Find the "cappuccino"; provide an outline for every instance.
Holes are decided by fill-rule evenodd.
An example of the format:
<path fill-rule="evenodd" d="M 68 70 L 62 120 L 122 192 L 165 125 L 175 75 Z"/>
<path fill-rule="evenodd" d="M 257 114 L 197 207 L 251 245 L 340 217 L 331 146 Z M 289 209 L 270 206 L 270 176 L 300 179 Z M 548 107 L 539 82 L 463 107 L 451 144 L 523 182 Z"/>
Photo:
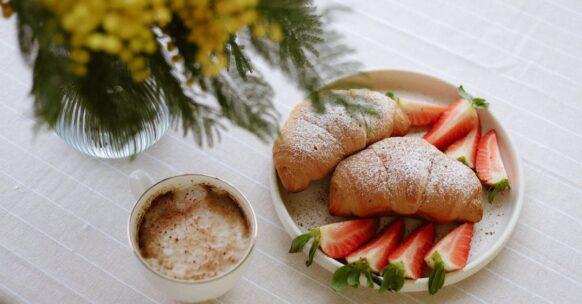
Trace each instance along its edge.
<path fill-rule="evenodd" d="M 238 203 L 225 191 L 209 185 L 200 184 L 181 189 L 172 190 L 160 194 L 154 198 L 142 217 L 138 230 L 139 252 L 150 267 L 160 273 L 168 277 L 183 280 L 204 280 L 218 276 L 229 271 L 244 257 L 250 242 L 250 230 L 248 220 Z"/>

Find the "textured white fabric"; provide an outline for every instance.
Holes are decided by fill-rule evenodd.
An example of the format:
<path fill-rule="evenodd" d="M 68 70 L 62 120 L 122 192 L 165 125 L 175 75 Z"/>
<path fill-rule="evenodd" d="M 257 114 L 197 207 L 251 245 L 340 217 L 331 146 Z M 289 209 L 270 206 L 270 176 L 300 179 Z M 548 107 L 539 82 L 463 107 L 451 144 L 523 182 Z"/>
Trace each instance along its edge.
<path fill-rule="evenodd" d="M 432 296 L 425 293 L 405 294 L 381 294 L 361 289 L 335 293 L 329 287 L 330 273 L 317 266 L 304 267 L 304 256 L 287 254 L 290 239 L 282 228 L 271 205 L 268 184 L 271 163 L 270 146 L 239 130 L 231 130 L 214 149 L 199 149 L 179 132 L 170 132 L 156 145 L 133 161 L 102 161 L 84 157 L 67 146 L 52 132 L 34 133 L 30 109 L 30 71 L 20 60 L 17 48 L 14 18 L 0 23 L 0 303 L 164 303 L 171 302 L 146 283 L 126 241 L 126 222 L 133 200 L 126 182 L 129 173 L 138 167 L 147 170 L 157 179 L 183 172 L 198 172 L 218 176 L 232 182 L 248 196 L 259 215 L 260 237 L 252 267 L 235 289 L 216 301 L 220 303 L 441 303 L 539 303 L 544 302 L 579 303 L 582 293 L 582 133 L 582 2 L 577 0 L 439 0 L 380 0 L 372 1 L 338 0 L 318 1 L 318 5 L 342 4 L 352 7 L 353 12 L 336 17 L 336 28 L 344 34 L 367 69 L 407 69 L 432 74 L 455 83 L 462 83 L 471 93 L 485 98 L 495 105 L 492 109 L 508 129 L 522 156 L 527 187 L 523 212 L 511 240 L 495 260 L 477 274 Z M 275 84 L 277 107 L 284 117 L 302 96 L 278 72 L 268 71 L 266 75 Z"/>

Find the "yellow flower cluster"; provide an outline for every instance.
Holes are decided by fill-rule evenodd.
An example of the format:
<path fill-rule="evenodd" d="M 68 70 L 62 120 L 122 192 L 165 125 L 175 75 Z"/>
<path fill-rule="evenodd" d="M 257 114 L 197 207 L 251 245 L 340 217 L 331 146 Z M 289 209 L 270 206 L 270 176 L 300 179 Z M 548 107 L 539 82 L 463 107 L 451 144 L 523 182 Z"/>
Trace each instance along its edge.
<path fill-rule="evenodd" d="M 59 16 L 62 27 L 70 34 L 71 58 L 74 63 L 71 66 L 71 71 L 80 76 L 87 74 L 86 64 L 90 59 L 90 52 L 103 52 L 117 56 L 127 64 L 135 81 L 143 81 L 150 75 L 143 54 L 151 54 L 156 50 L 157 44 L 155 36 L 151 29 L 152 25 L 164 25 L 171 20 L 171 13 L 167 6 L 166 0 L 42 0 L 45 6 L 50 9 Z"/>
<path fill-rule="evenodd" d="M 267 23 L 264 19 L 252 25 L 252 31 L 254 36 L 259 37 L 264 37 L 266 34 L 268 38 L 274 42 L 279 43 L 283 38 L 283 33 L 281 28 L 279 24 L 271 22 L 272 23 Z"/>
<path fill-rule="evenodd" d="M 190 42 L 195 43 L 199 49 L 196 59 L 200 64 L 204 74 L 211 76 L 215 75 L 226 66 L 226 59 L 224 51 L 224 47 L 230 35 L 235 33 L 248 26 L 252 26 L 260 31 L 253 31 L 258 36 L 262 36 L 266 34 L 266 22 L 260 19 L 256 11 L 258 0 L 175 0 L 170 2 L 170 7 L 183 21 L 190 30 L 188 38 Z M 275 24 L 271 24 L 269 28 L 270 38 L 277 41 L 281 40 L 282 36 L 281 27 Z"/>
<path fill-rule="evenodd" d="M 246 27 L 251 27 L 254 36 L 262 37 L 266 35 L 275 42 L 279 42 L 283 37 L 281 27 L 275 23 L 269 23 L 258 15 L 256 9 L 259 0 L 42 0 L 44 5 L 59 16 L 62 27 L 70 34 L 71 58 L 73 62 L 71 70 L 81 77 L 87 73 L 86 66 L 92 52 L 103 52 L 117 56 L 127 64 L 135 81 L 143 81 L 148 77 L 149 73 L 144 56 L 155 52 L 157 47 L 156 38 L 152 30 L 152 26 L 162 27 L 170 21 L 173 14 L 179 16 L 189 30 L 188 37 L 189 41 L 197 45 L 199 50 L 195 60 L 200 64 L 203 74 L 210 76 L 217 75 L 226 65 L 226 58 L 224 48 L 230 36 Z"/>
<path fill-rule="evenodd" d="M 13 9 L 10 1 L 8 0 L 0 0 L 0 11 L 2 12 L 2 16 L 5 18 L 9 18 L 13 13 Z"/>

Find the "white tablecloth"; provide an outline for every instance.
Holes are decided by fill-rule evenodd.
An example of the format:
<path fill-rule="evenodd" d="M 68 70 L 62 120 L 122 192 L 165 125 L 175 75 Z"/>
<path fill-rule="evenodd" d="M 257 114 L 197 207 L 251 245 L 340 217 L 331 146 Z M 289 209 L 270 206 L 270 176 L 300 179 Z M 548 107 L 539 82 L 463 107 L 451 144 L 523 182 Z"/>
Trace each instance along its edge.
<path fill-rule="evenodd" d="M 329 286 L 331 274 L 318 266 L 304 267 L 304 256 L 287 254 L 290 239 L 282 228 L 271 204 L 268 182 L 270 170 L 270 145 L 262 143 L 243 131 L 232 129 L 214 149 L 200 149 L 177 131 L 170 132 L 155 146 L 132 161 L 103 161 L 85 157 L 67 146 L 52 132 L 35 133 L 30 107 L 30 71 L 22 62 L 17 51 L 14 19 L 0 23 L 0 303 L 166 303 L 171 302 L 145 282 L 127 244 L 126 221 L 134 200 L 127 186 L 127 175 L 138 167 L 147 170 L 157 179 L 183 172 L 205 173 L 221 177 L 235 184 L 249 197 L 259 214 L 260 238 L 251 268 L 236 288 L 215 302 L 224 303 L 386 303 L 390 302 L 523 303 L 553 302 L 562 303 L 580 303 L 582 294 L 582 98 L 582 0 L 501 0 L 407 1 L 385 0 L 371 1 L 339 0 L 335 3 L 352 6 L 354 11 L 336 17 L 337 29 L 343 33 L 367 69 L 406 69 L 428 73 L 465 86 L 469 91 L 490 101 L 495 114 L 507 127 L 523 158 L 527 190 L 523 211 L 511 240 L 495 260 L 477 274 L 432 296 L 426 293 L 404 294 L 383 294 L 361 289 L 335 293 Z M 284 116 L 302 96 L 278 72 L 272 71 L 266 75 L 275 84 L 277 108 Z"/>

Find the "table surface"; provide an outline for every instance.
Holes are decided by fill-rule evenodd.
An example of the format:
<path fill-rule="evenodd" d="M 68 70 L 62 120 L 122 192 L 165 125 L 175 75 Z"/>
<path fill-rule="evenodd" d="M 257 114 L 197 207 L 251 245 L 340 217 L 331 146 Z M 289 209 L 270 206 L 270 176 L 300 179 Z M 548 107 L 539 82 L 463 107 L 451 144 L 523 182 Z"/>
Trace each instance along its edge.
<path fill-rule="evenodd" d="M 67 146 L 52 132 L 42 131 L 35 133 L 29 91 L 31 74 L 20 58 L 16 45 L 14 18 L 0 24 L 0 303 L 167 303 L 171 301 L 147 284 L 127 244 L 126 233 L 127 218 L 134 201 L 127 185 L 128 174 L 139 168 L 147 170 L 157 179 L 186 172 L 206 173 L 224 178 L 237 186 L 248 196 L 258 213 L 260 236 L 252 266 L 235 288 L 215 302 L 222 303 L 374 303 L 403 302 L 498 303 L 579 302 L 582 297 L 582 86 L 582 0 L 503 0 L 405 1 L 387 0 L 371 1 L 339 0 L 335 2 L 317 1 L 317 5 L 344 4 L 354 9 L 337 17 L 335 25 L 357 51 L 356 56 L 367 69 L 405 69 L 431 74 L 454 83 L 463 84 L 469 91 L 490 101 L 495 114 L 507 128 L 523 159 L 526 184 L 524 208 L 512 237 L 498 257 L 477 274 L 432 296 L 425 293 L 401 294 L 382 294 L 362 289 L 335 293 L 329 286 L 331 274 L 318 266 L 304 267 L 304 256 L 286 254 L 290 241 L 272 207 L 268 180 L 271 169 L 271 147 L 240 130 L 232 129 L 214 149 L 201 149 L 178 131 L 169 132 L 153 147 L 133 160 L 103 161 L 85 157 Z M 276 106 L 284 117 L 302 96 L 277 71 L 266 71 L 276 90 Z"/>

